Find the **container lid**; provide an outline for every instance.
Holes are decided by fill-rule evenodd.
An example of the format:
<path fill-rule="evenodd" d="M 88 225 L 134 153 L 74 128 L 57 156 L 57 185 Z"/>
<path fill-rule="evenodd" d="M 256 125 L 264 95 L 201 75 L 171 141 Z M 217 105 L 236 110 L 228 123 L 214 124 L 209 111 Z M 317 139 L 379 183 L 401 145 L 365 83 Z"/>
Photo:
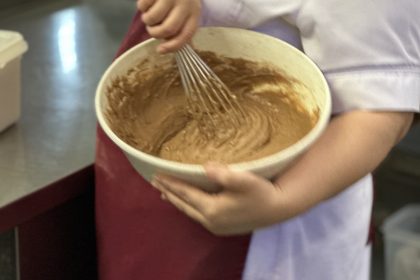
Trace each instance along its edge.
<path fill-rule="evenodd" d="M 8 63 L 12 60 L 26 52 L 28 48 L 27 44 L 20 33 L 12 31 L 0 30 L 0 68 L 2 68 Z"/>
<path fill-rule="evenodd" d="M 387 235 L 391 235 L 393 239 L 397 239 L 402 242 L 415 244 L 416 246 L 420 246 L 420 204 L 409 204 L 396 212 L 386 219 L 382 228 L 383 232 Z"/>

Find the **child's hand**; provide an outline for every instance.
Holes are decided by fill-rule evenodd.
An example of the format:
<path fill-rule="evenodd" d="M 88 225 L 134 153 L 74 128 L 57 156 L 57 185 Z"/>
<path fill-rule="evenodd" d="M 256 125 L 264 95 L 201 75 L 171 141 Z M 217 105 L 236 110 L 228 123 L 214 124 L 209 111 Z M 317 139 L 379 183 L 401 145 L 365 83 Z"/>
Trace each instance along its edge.
<path fill-rule="evenodd" d="M 161 43 L 158 48 L 158 52 L 164 53 L 177 50 L 190 40 L 197 29 L 201 10 L 201 4 L 200 0 L 137 0 L 137 7 L 142 13 L 142 19 L 146 26 L 149 33 L 152 37 L 165 40 L 165 42 Z"/>
<path fill-rule="evenodd" d="M 281 189 L 275 186 L 269 181 L 248 172 L 237 172 L 229 170 L 227 167 L 212 164 L 205 167 L 207 175 L 210 179 L 222 187 L 222 191 L 216 194 L 210 194 L 184 182 L 167 176 L 156 176 L 153 184 L 162 194 L 163 198 L 167 200 L 184 213 L 201 224 L 214 234 L 221 235 L 225 235 L 238 234 L 250 232 L 257 228 L 267 226 L 277 222 L 279 217 L 282 216 L 282 209 L 285 205 L 281 198 L 283 197 Z"/>

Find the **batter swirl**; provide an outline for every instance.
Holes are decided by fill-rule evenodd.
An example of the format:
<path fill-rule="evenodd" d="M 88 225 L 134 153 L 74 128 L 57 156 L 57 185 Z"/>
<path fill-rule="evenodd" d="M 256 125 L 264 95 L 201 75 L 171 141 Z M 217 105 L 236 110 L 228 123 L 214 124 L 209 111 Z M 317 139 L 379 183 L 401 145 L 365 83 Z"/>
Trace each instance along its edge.
<path fill-rule="evenodd" d="M 108 99 L 109 107 L 106 112 L 107 119 L 113 131 L 128 144 L 146 153 L 177 162 L 201 164 L 210 161 L 234 163 L 257 159 L 277 152 L 295 143 L 311 130 L 318 118 L 317 112 L 307 112 L 298 97 L 296 82 L 287 78 L 283 73 L 268 66 L 241 59 L 221 57 L 209 52 L 199 52 L 199 54 L 236 96 L 246 114 L 240 125 L 217 118 L 212 118 L 218 129 L 211 135 L 202 131 L 209 119 L 196 117 L 186 108 L 187 104 L 176 65 L 171 56 L 164 58 L 156 66 L 156 61 L 145 61 L 128 72 L 126 76 L 117 77 L 108 89 Z"/>

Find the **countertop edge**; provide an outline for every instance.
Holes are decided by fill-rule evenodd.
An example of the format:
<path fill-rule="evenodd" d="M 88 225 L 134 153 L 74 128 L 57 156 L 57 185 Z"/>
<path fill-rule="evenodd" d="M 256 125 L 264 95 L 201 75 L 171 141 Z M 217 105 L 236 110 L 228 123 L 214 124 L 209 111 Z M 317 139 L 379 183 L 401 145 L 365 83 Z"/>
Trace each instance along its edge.
<path fill-rule="evenodd" d="M 8 230 L 26 221 L 74 198 L 94 187 L 94 165 L 90 164 L 69 175 L 58 180 L 33 193 L 0 208 L 0 233 Z"/>

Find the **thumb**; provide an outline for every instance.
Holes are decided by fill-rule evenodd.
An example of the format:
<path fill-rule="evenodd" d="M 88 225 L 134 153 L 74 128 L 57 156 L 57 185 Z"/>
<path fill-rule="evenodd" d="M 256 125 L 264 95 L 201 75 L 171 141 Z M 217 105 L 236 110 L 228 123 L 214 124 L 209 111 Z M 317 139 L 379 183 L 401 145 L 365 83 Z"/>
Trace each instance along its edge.
<path fill-rule="evenodd" d="M 225 165 L 218 163 L 209 163 L 204 165 L 204 167 L 207 177 L 213 182 L 221 186 L 226 190 L 239 191 L 243 191 L 247 189 L 251 184 L 252 186 L 254 181 L 256 176 L 251 173 L 245 172 L 234 171 L 230 169 L 227 165 Z"/>

